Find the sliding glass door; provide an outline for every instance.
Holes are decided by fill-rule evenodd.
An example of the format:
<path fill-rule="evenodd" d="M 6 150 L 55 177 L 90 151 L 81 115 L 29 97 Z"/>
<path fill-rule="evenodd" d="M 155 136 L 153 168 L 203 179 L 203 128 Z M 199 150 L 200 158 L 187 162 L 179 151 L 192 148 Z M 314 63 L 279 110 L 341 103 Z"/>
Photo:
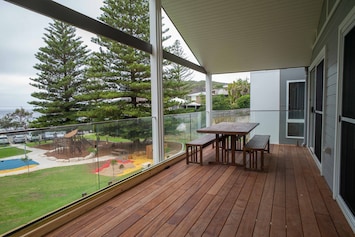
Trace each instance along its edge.
<path fill-rule="evenodd" d="M 323 92 L 324 70 L 324 59 L 322 59 L 315 67 L 311 68 L 310 75 L 310 84 L 312 92 L 311 93 L 311 100 L 310 129 L 310 147 L 314 154 L 317 158 L 320 163 L 322 158 L 322 140 L 323 106 Z"/>
<path fill-rule="evenodd" d="M 355 214 L 355 142 L 355 97 L 354 93 L 355 87 L 355 27 L 353 27 L 351 31 L 345 36 L 344 41 L 343 73 L 342 92 L 341 116 L 339 118 L 341 129 L 341 133 L 340 137 L 341 141 L 340 162 L 340 194 L 354 216 Z"/>

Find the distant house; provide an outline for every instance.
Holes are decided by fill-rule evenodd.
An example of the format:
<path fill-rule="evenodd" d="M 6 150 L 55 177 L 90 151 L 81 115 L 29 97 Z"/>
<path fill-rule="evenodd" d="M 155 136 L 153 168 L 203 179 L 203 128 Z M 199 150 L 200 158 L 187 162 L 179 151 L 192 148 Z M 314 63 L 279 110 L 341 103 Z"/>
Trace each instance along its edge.
<path fill-rule="evenodd" d="M 196 102 L 191 102 L 185 105 L 187 109 L 188 108 L 193 108 L 197 109 L 201 107 L 201 104 Z"/>
<path fill-rule="evenodd" d="M 175 98 L 170 99 L 170 101 L 175 102 L 179 104 L 185 104 L 188 102 L 185 100 L 177 97 L 173 97 Z"/>
<path fill-rule="evenodd" d="M 201 104 L 203 101 L 201 99 L 202 96 L 206 96 L 206 92 L 205 91 L 203 92 L 198 92 L 190 94 L 187 95 L 189 101 L 192 102 L 196 102 Z M 212 96 L 217 95 L 223 95 L 228 96 L 228 88 L 227 90 L 228 85 L 224 85 L 223 88 L 213 89 L 212 90 Z"/>
<path fill-rule="evenodd" d="M 215 89 L 212 90 L 212 95 L 223 95 L 228 96 L 228 85 L 224 85 L 223 88 Z"/>
<path fill-rule="evenodd" d="M 195 92 L 197 93 L 188 94 L 187 96 L 189 101 L 192 102 L 196 102 L 201 104 L 201 98 L 202 96 L 206 96 L 206 92 Z"/>
<path fill-rule="evenodd" d="M 173 97 L 175 98 L 170 99 L 170 102 L 175 102 L 175 106 L 174 104 L 173 106 L 168 108 L 168 110 L 174 110 L 185 107 L 185 106 L 188 102 L 188 101 L 177 97 Z"/>

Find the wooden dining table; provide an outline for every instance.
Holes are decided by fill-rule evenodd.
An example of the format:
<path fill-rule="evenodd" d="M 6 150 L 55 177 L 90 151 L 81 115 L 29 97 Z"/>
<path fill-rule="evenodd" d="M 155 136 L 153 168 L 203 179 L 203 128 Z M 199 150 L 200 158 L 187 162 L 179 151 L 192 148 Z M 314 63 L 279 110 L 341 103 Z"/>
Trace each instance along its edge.
<path fill-rule="evenodd" d="M 246 141 L 246 137 L 253 129 L 259 125 L 259 123 L 239 122 L 222 122 L 220 123 L 211 125 L 211 126 L 199 129 L 197 129 L 197 132 L 202 133 L 212 133 L 216 135 L 216 146 L 215 144 L 216 152 L 216 163 L 220 163 L 219 155 L 220 145 L 220 138 L 226 139 L 230 139 L 231 161 L 232 165 L 236 165 L 235 156 L 235 152 L 237 151 L 236 146 L 236 141 L 238 137 L 242 137 L 244 147 Z"/>

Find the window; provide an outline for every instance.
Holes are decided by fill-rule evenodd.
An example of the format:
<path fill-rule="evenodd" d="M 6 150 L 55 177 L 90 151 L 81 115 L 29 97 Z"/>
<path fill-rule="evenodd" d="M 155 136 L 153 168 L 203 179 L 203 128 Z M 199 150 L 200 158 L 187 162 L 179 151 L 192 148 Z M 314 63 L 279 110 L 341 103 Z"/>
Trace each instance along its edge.
<path fill-rule="evenodd" d="M 304 103 L 305 93 L 305 81 L 287 81 L 287 108 L 286 131 L 286 137 L 291 138 L 304 138 L 304 109 L 305 101 Z"/>

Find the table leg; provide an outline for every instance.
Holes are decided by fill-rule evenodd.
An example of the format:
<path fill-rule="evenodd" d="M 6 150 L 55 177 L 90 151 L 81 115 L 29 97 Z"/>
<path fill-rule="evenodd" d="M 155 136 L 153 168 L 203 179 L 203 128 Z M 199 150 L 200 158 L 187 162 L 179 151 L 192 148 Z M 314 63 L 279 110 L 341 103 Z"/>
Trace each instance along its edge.
<path fill-rule="evenodd" d="M 235 159 L 236 145 L 236 135 L 231 135 L 231 154 L 232 152 L 231 157 L 231 161 L 232 165 L 236 165 Z"/>
<path fill-rule="evenodd" d="M 216 160 L 216 163 L 219 163 L 219 148 L 220 150 L 219 143 L 219 134 L 216 134 L 216 139 L 215 140 L 216 144 L 215 148 L 216 152 L 216 158 L 215 156 Z"/>

